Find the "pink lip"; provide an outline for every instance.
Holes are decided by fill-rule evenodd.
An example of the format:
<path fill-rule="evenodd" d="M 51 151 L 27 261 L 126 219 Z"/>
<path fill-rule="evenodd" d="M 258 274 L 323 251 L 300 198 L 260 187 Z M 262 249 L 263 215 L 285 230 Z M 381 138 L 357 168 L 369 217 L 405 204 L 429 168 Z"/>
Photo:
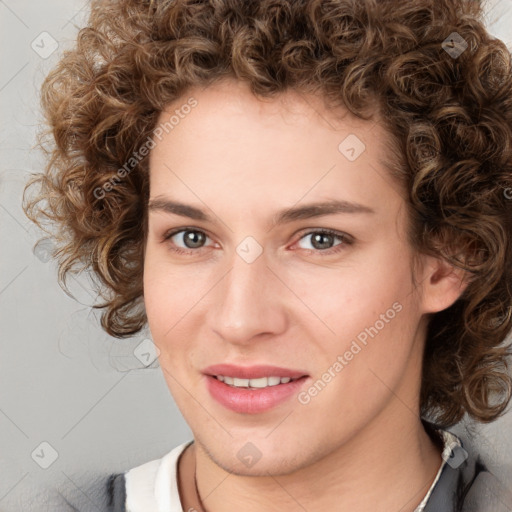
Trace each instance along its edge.
<path fill-rule="evenodd" d="M 294 378 L 299 378 L 307 375 L 307 373 L 299 370 L 293 370 L 276 366 L 264 365 L 259 365 L 247 367 L 238 366 L 230 364 L 219 364 L 217 365 L 209 366 L 203 370 L 203 373 L 210 376 L 217 375 L 229 376 L 239 378 L 244 378 L 248 379 L 274 376 Z"/>
<path fill-rule="evenodd" d="M 209 367 L 204 370 L 207 388 L 211 396 L 223 406 L 237 413 L 250 414 L 258 414 L 269 410 L 282 403 L 298 393 L 304 383 L 309 377 L 303 372 L 272 366 L 262 366 L 242 367 L 231 365 L 223 364 Z M 288 377 L 297 379 L 285 384 L 256 389 L 235 388 L 216 379 L 213 375 L 227 375 L 233 377 L 250 379 L 271 376 Z"/>

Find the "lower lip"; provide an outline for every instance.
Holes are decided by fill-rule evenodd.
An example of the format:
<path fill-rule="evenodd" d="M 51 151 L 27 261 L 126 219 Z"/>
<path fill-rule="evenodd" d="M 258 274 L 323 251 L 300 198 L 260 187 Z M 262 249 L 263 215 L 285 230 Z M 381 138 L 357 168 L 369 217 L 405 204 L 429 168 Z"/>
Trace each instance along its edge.
<path fill-rule="evenodd" d="M 296 395 L 308 377 L 306 376 L 290 382 L 264 388 L 236 388 L 228 385 L 211 376 L 206 375 L 208 390 L 214 399 L 227 408 L 237 413 L 254 414 L 261 413 L 269 410 L 282 403 L 294 395 Z"/>

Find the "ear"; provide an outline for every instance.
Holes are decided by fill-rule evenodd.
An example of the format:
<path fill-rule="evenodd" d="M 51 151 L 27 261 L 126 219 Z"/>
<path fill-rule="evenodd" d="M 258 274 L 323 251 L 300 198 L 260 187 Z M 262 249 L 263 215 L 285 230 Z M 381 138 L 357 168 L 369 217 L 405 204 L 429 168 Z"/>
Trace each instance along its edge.
<path fill-rule="evenodd" d="M 441 311 L 448 308 L 457 301 L 469 284 L 469 273 L 459 268 L 452 265 L 445 260 L 431 256 L 424 256 L 421 275 L 422 301 L 422 306 L 424 313 L 433 313 Z"/>

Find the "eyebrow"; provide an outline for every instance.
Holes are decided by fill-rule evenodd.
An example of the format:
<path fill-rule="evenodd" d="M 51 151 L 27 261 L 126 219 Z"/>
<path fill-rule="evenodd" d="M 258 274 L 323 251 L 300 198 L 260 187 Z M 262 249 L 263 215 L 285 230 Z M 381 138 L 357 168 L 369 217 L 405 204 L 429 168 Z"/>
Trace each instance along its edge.
<path fill-rule="evenodd" d="M 294 206 L 283 210 L 275 214 L 270 222 L 273 226 L 316 217 L 341 213 L 355 214 L 358 213 L 376 214 L 375 210 L 368 206 L 353 202 L 342 200 L 331 200 L 329 201 L 313 203 L 301 206 Z M 156 198 L 149 201 L 148 208 L 151 211 L 161 211 L 189 218 L 200 221 L 214 222 L 214 218 L 202 210 L 193 206 L 165 198 Z"/>

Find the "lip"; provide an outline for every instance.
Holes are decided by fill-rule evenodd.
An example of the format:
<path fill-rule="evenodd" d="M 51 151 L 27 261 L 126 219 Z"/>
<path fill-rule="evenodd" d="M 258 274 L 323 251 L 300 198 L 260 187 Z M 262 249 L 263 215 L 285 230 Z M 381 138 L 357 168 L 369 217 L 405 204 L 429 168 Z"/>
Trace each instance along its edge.
<path fill-rule="evenodd" d="M 244 367 L 226 364 L 209 366 L 204 371 L 207 389 L 214 400 L 232 411 L 243 414 L 259 414 L 270 410 L 297 395 L 300 389 L 310 377 L 304 372 L 273 366 L 263 365 Z M 232 387 L 216 379 L 213 375 L 227 375 L 232 377 L 249 379 L 270 376 L 288 377 L 293 379 L 297 379 L 284 384 L 262 388 L 245 389 Z"/>
<path fill-rule="evenodd" d="M 248 379 L 275 376 L 281 377 L 298 378 L 308 375 L 307 372 L 269 365 L 259 365 L 244 367 L 231 364 L 218 364 L 204 368 L 203 373 L 210 376 L 220 375 Z"/>

